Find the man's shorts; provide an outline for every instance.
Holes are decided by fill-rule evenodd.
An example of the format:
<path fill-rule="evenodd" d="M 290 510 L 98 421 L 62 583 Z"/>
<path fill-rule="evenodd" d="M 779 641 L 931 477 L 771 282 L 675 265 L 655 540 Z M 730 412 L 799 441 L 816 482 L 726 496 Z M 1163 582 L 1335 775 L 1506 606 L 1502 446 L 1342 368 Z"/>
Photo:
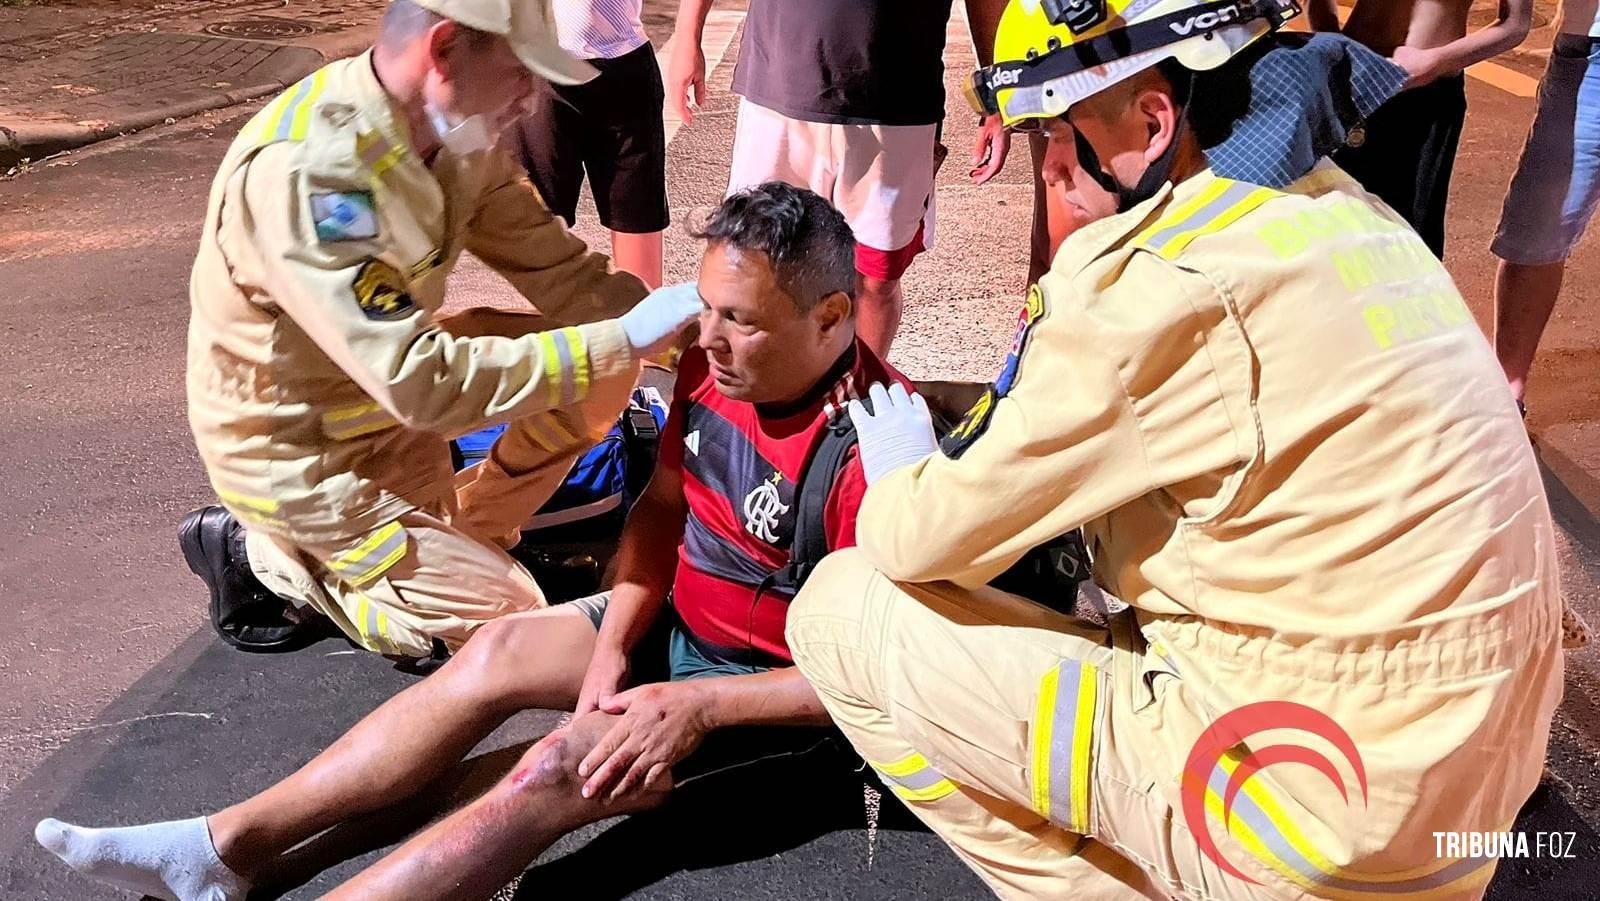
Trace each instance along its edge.
<path fill-rule="evenodd" d="M 521 122 L 521 155 L 531 181 L 552 211 L 572 225 L 586 171 L 602 225 L 615 232 L 639 234 L 664 231 L 669 223 L 665 173 L 666 144 L 663 121 L 664 88 L 652 46 L 647 43 L 615 59 L 588 60 L 600 73 L 587 84 L 571 86 L 546 85 L 536 92 L 531 113 Z"/>
<path fill-rule="evenodd" d="M 1465 79 L 1459 74 L 1398 94 L 1366 119 L 1361 145 L 1341 148 L 1333 156 L 1336 163 L 1408 221 L 1438 258 L 1444 254 L 1446 208 L 1451 177 L 1466 113 Z"/>
<path fill-rule="evenodd" d="M 677 617 L 669 602 L 635 651 L 630 668 L 636 682 L 677 681 L 716 676 L 753 674 L 767 671 L 785 664 L 759 652 L 725 648 L 712 645 L 692 636 Z M 609 591 L 568 602 L 582 610 L 598 632 L 610 597 Z"/>
<path fill-rule="evenodd" d="M 900 278 L 918 253 L 933 247 L 934 195 L 936 125 L 895 126 L 812 122 L 793 119 L 744 99 L 740 102 L 728 194 L 772 180 L 807 188 L 828 200 L 844 214 L 857 240 L 856 266 L 861 274 L 886 281 Z"/>
<path fill-rule="evenodd" d="M 1564 261 L 1582 236 L 1600 200 L 1600 39 L 1566 34 L 1558 36 L 1539 89 L 1537 111 L 1515 175 L 1505 197 L 1501 220 L 1490 250 L 1509 263 L 1536 265 Z"/>

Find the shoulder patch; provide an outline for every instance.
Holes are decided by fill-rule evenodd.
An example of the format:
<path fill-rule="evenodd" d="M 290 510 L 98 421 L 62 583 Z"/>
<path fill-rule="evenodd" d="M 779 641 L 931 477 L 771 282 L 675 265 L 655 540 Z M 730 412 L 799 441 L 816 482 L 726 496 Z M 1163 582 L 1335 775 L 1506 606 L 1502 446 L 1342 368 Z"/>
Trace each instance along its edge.
<path fill-rule="evenodd" d="M 311 210 L 318 240 L 324 242 L 367 240 L 378 237 L 378 227 L 373 194 L 368 191 L 342 191 L 312 194 L 310 198 Z"/>
<path fill-rule="evenodd" d="M 947 456 L 957 457 L 986 430 L 995 407 L 1014 385 L 1029 336 L 1034 327 L 1045 315 L 1046 307 L 1042 290 L 1035 284 L 1030 287 L 1026 301 L 1020 313 L 1013 341 L 999 375 L 994 382 L 969 409 L 961 421 L 941 442 L 941 448 Z"/>
<path fill-rule="evenodd" d="M 1026 301 L 1020 313 L 1013 341 L 995 384 L 995 390 L 998 396 L 1005 396 L 1014 382 L 1026 343 L 1033 328 L 1045 314 L 1045 304 L 1042 290 L 1035 284 L 1030 287 Z"/>
<path fill-rule="evenodd" d="M 356 300 L 363 313 L 371 320 L 395 320 L 405 318 L 415 309 L 415 303 L 405 288 L 400 275 L 394 268 L 378 259 L 370 259 L 360 267 L 352 284 L 352 289 Z"/>

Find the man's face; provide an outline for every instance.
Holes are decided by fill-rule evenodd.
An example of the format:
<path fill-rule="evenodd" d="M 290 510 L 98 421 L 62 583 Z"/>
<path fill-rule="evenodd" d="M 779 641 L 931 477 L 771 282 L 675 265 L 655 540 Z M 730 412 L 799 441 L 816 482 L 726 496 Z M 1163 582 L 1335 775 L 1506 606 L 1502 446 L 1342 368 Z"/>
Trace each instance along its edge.
<path fill-rule="evenodd" d="M 697 284 L 707 308 L 700 316 L 698 345 L 705 350 L 717 389 L 728 398 L 755 403 L 780 403 L 799 399 L 821 379 L 838 357 L 840 329 L 849 329 L 848 302 L 842 294 L 819 303 L 809 311 L 802 311 L 777 283 L 767 255 L 714 242 L 706 249 Z"/>
<path fill-rule="evenodd" d="M 1074 106 L 1067 116 L 1051 120 L 1047 126 L 1048 144 L 1040 175 L 1050 188 L 1060 192 L 1078 226 L 1114 215 L 1118 210 L 1118 197 L 1093 178 L 1078 153 L 1074 131 L 1081 133 L 1099 157 L 1099 165 L 1109 172 L 1120 185 L 1136 185 L 1151 159 L 1151 118 L 1138 102 L 1138 87 L 1132 84 L 1113 87 Z"/>
<path fill-rule="evenodd" d="M 477 115 L 484 116 L 495 135 L 511 124 L 524 112 L 536 86 L 535 77 L 521 62 L 503 37 L 471 36 L 448 21 L 435 27 L 449 30 L 449 36 L 430 53 L 431 69 L 425 84 L 429 100 L 455 124 Z"/>

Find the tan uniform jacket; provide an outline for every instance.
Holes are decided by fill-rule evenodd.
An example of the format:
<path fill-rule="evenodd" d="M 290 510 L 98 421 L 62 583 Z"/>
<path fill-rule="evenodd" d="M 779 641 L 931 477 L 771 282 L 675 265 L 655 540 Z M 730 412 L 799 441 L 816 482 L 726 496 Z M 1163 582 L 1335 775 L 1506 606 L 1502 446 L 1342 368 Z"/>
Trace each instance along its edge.
<path fill-rule="evenodd" d="M 213 185 L 191 286 L 188 380 L 189 414 L 201 456 L 220 499 L 252 527 L 293 539 L 326 541 L 367 534 L 410 508 L 448 505 L 451 471 L 445 439 L 483 426 L 582 401 L 591 383 L 632 367 L 631 353 L 616 317 L 646 293 L 634 277 L 616 272 L 553 218 L 508 154 L 494 152 L 454 158 L 442 152 L 430 169 L 410 148 L 407 126 L 378 83 L 368 54 L 327 65 L 271 103 L 252 119 L 230 148 Z M 449 273 L 463 249 L 471 252 L 510 281 L 557 328 L 519 338 L 452 336 L 436 321 Z"/>
<path fill-rule="evenodd" d="M 1503 829 L 1539 778 L 1549 720 L 1562 688 L 1554 533 L 1534 455 L 1493 354 L 1442 265 L 1403 221 L 1326 161 L 1306 177 L 1280 192 L 1200 174 L 1131 210 L 1082 229 L 1067 240 L 1025 311 L 1009 372 L 956 431 L 965 447 L 890 474 L 867 490 L 857 525 L 862 554 L 892 580 L 982 586 L 1036 544 L 1083 525 L 1099 582 L 1135 608 L 1142 631 L 1156 649 L 1132 695 L 1150 706 L 1141 729 L 1167 737 L 1130 750 L 1146 758 L 1135 770 L 1166 777 L 1179 772 L 1193 739 L 1217 717 L 1257 700 L 1288 700 L 1327 714 L 1347 731 L 1365 759 L 1373 790 L 1369 804 L 1347 803 L 1328 779 L 1306 767 L 1284 767 L 1285 816 L 1339 864 L 1361 859 L 1374 872 L 1433 858 L 1429 829 Z M 1488 772 L 1493 782 L 1467 794 L 1459 786 Z"/>

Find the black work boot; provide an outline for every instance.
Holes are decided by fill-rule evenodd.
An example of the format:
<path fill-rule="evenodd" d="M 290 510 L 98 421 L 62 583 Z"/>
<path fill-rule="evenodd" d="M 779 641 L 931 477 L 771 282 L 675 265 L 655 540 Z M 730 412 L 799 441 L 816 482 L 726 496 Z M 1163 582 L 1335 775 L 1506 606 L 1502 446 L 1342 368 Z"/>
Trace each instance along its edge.
<path fill-rule="evenodd" d="M 214 505 L 194 510 L 182 520 L 178 529 L 179 543 L 189 568 L 206 583 L 210 594 L 210 618 L 214 628 L 225 642 L 241 650 L 263 652 L 289 649 L 304 625 L 294 616 L 289 604 L 266 588 L 251 571 L 245 549 L 245 529 L 224 507 Z"/>

